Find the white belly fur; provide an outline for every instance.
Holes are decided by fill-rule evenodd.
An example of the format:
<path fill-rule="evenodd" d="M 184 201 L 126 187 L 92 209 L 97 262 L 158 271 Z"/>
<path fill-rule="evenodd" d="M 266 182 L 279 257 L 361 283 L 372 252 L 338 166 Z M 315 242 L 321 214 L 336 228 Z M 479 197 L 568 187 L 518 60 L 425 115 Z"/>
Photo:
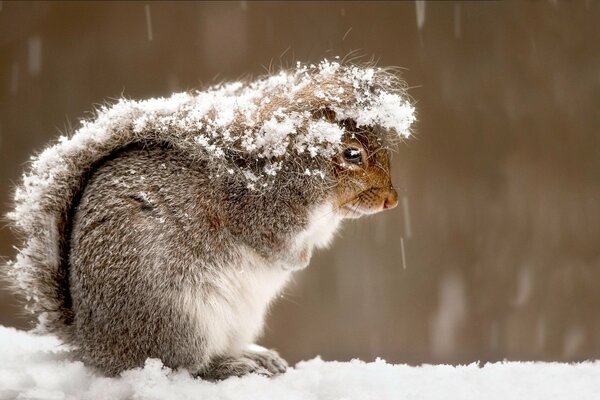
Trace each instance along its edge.
<path fill-rule="evenodd" d="M 265 265 L 265 260 L 250 249 L 244 249 L 242 253 L 245 261 L 243 266 L 225 266 L 215 271 L 214 276 L 209 278 L 211 285 L 219 289 L 207 293 L 197 288 L 191 288 L 183 293 L 181 303 L 185 312 L 191 313 L 192 319 L 201 335 L 206 341 L 206 357 L 211 358 L 216 355 L 237 355 L 261 333 L 267 309 L 272 299 L 278 294 L 290 277 L 291 272 L 275 265 Z M 315 208 L 310 214 L 309 223 L 306 229 L 298 233 L 294 246 L 323 247 L 330 242 L 341 220 L 328 203 Z"/>
<path fill-rule="evenodd" d="M 208 288 L 190 288 L 183 293 L 181 304 L 185 312 L 190 314 L 199 334 L 206 342 L 205 357 L 210 358 L 217 355 L 237 355 L 261 333 L 265 314 L 270 302 L 276 295 L 288 280 L 290 273 L 281 269 L 257 264 L 256 256 L 250 254 L 244 259 L 248 261 L 244 266 L 225 266 L 214 271 L 213 276 L 207 278 Z"/>

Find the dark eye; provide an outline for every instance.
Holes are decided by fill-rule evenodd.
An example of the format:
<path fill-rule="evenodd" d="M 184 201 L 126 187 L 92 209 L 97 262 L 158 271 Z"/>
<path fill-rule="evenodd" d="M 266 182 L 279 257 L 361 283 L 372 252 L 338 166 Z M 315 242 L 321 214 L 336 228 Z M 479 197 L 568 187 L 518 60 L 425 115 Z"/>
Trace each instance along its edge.
<path fill-rule="evenodd" d="M 343 152 L 343 157 L 345 161 L 355 164 L 359 165 L 362 164 L 362 154 L 361 150 L 355 147 L 347 147 Z"/>

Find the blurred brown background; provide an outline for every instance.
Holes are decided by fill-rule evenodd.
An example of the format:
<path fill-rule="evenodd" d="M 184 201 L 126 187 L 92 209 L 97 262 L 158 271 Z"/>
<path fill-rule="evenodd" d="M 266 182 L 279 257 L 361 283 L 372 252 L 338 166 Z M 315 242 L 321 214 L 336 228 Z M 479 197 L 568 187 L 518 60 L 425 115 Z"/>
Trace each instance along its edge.
<path fill-rule="evenodd" d="M 402 66 L 420 117 L 415 136 L 401 147 L 394 157 L 395 185 L 401 188 L 402 204 L 396 210 L 347 225 L 331 249 L 319 253 L 274 306 L 262 344 L 275 347 L 292 362 L 320 354 L 326 359 L 372 358 L 380 356 L 391 362 L 423 363 L 510 359 L 576 360 L 600 357 L 600 2 L 437 3 L 353 2 L 83 3 L 35 2 L 0 2 L 0 200 L 2 215 L 7 211 L 13 185 L 29 155 L 63 130 L 75 127 L 92 105 L 117 96 L 144 98 L 203 86 L 217 80 L 264 73 L 267 65 L 318 60 L 358 49 L 379 59 L 380 65 Z M 15 299 L 4 291 L 0 298 L 0 324 L 29 327 Z M 0 229 L 0 255 L 12 256 L 15 239 L 7 228 Z"/>

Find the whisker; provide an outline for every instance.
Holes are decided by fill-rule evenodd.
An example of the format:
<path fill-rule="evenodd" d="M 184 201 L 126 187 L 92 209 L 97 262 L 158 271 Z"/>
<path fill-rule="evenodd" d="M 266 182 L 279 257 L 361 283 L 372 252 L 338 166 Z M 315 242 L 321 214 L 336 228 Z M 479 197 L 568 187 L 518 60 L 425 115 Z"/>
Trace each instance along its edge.
<path fill-rule="evenodd" d="M 316 221 L 320 221 L 320 220 L 329 216 L 335 212 L 339 212 L 342 208 L 343 207 L 347 205 L 351 205 L 352 207 L 352 203 L 358 201 L 358 197 L 356 197 L 352 199 L 345 202 L 334 208 L 334 209 L 318 218 Z M 349 212 L 347 210 L 346 213 L 342 216 L 346 216 Z"/>

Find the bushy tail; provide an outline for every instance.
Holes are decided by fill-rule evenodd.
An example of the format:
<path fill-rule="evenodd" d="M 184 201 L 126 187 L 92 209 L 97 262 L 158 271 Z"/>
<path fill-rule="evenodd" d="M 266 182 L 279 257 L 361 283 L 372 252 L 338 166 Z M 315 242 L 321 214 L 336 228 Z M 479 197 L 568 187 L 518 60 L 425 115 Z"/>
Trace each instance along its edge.
<path fill-rule="evenodd" d="M 38 316 L 38 331 L 51 332 L 63 337 L 69 334 L 73 316 L 69 288 L 69 277 L 68 258 L 71 217 L 89 175 L 98 163 L 115 151 L 140 138 L 132 134 L 131 127 L 121 123 L 132 118 L 136 111 L 133 107 L 126 110 L 122 107 L 118 116 L 119 109 L 105 110 L 95 122 L 84 122 L 83 127 L 71 138 L 61 137 L 58 142 L 34 157 L 14 195 L 14 210 L 7 215 L 21 241 L 16 258 L 8 264 L 5 275 L 12 287 L 25 296 L 27 301 L 26 309 Z M 126 117 L 125 112 L 132 114 Z"/>
<path fill-rule="evenodd" d="M 193 136 L 176 129 L 160 132 L 148 129 L 136 129 L 136 123 L 144 119 L 171 115 L 184 102 L 189 102 L 193 97 L 187 94 L 181 94 L 168 99 L 158 99 L 146 102 L 138 102 L 122 99 L 115 105 L 102 107 L 94 120 L 82 121 L 82 126 L 70 137 L 61 136 L 57 142 L 32 158 L 31 163 L 14 195 L 14 209 L 7 216 L 21 241 L 16 258 L 8 263 L 4 276 L 14 290 L 26 297 L 26 309 L 38 317 L 37 331 L 47 333 L 53 333 L 68 341 L 73 316 L 69 286 L 69 269 L 68 256 L 72 215 L 89 177 L 104 160 L 116 152 L 135 143 L 162 143 L 188 151 L 199 150 Z"/>

